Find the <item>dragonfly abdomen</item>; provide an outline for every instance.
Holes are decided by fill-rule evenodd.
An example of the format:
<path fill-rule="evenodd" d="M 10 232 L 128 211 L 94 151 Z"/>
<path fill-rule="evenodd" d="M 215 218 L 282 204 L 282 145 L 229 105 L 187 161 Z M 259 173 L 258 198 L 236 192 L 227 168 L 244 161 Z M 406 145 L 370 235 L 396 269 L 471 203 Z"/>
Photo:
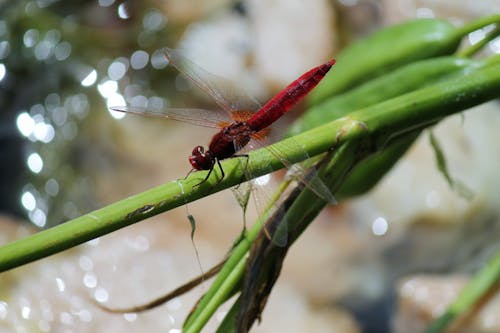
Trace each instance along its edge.
<path fill-rule="evenodd" d="M 311 69 L 295 80 L 268 102 L 249 119 L 247 121 L 248 126 L 256 132 L 266 128 L 288 111 L 303 98 L 318 84 L 331 68 L 335 62 L 333 59 L 326 63 Z"/>

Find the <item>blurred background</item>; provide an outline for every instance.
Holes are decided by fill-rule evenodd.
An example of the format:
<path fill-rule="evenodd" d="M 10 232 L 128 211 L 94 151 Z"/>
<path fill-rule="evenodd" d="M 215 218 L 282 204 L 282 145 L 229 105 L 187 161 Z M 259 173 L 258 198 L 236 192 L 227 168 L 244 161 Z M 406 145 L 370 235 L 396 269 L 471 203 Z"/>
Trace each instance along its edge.
<path fill-rule="evenodd" d="M 17 239 L 171 180 L 184 177 L 190 168 L 187 157 L 195 145 L 206 144 L 215 131 L 172 121 L 110 113 L 107 107 L 128 104 L 144 107 L 211 107 L 211 101 L 171 68 L 160 50 L 164 47 L 182 48 L 188 57 L 208 71 L 230 79 L 243 90 L 263 102 L 304 71 L 334 56 L 343 46 L 382 27 L 417 17 L 442 17 L 459 24 L 500 10 L 499 0 L 467 1 L 433 0 L 312 0 L 120 1 L 111 0 L 49 1 L 3 1 L 0 5 L 0 245 Z M 450 189 L 437 169 L 426 134 L 371 193 L 326 210 L 289 252 L 282 277 L 272 295 L 261 324 L 254 327 L 254 332 L 420 332 L 426 323 L 448 304 L 468 279 L 498 247 L 500 183 L 497 170 L 500 148 L 497 144 L 500 119 L 498 102 L 492 102 L 466 113 L 465 118 L 451 117 L 435 129 L 446 152 L 451 172 L 475 193 L 473 200 L 465 200 Z M 106 313 L 94 305 L 93 299 L 115 308 L 140 304 L 165 293 L 221 260 L 242 228 L 242 213 L 230 191 L 225 191 L 43 260 L 0 275 L 0 332 L 180 332 L 182 321 L 198 297 L 207 289 L 207 285 L 147 313 L 120 315 Z M 491 305 L 469 323 L 470 332 L 500 332 L 500 297 L 495 297 Z M 200 256 L 198 263 L 190 236 L 187 210 L 196 217 L 198 225 L 194 240 Z M 205 331 L 214 331 L 225 310 L 221 310 Z M 499 39 L 489 44 L 486 53 L 500 53 Z M 300 116 L 300 106 L 291 116 Z M 249 222 L 257 212 L 249 211 Z"/>

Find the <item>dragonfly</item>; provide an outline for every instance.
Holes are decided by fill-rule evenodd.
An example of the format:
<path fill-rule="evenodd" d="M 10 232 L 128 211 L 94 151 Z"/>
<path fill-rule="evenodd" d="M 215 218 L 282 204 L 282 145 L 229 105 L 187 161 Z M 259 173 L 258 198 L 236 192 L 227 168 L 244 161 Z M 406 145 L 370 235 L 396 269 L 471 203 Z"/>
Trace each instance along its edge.
<path fill-rule="evenodd" d="M 184 57 L 178 50 L 163 48 L 164 55 L 173 66 L 199 88 L 210 96 L 222 110 L 215 110 L 171 108 L 154 109 L 129 105 L 112 107 L 110 110 L 147 116 L 167 118 L 206 127 L 216 128 L 220 130 L 213 136 L 206 150 L 202 145 L 195 146 L 188 160 L 192 168 L 189 173 L 199 170 L 208 170 L 207 176 L 198 185 L 208 180 L 216 164 L 221 172 L 220 182 L 224 177 L 224 171 L 220 163 L 221 160 L 241 156 L 249 156 L 237 154 L 252 141 L 257 142 L 262 141 L 268 136 L 268 127 L 280 118 L 307 95 L 324 77 L 335 63 L 334 58 L 309 70 L 292 82 L 261 107 L 255 99 L 234 89 L 234 85 L 217 76 L 206 71 L 198 65 Z M 310 182 L 305 182 L 305 186 L 312 187 L 313 192 L 329 202 L 336 202 L 327 186 L 323 184 L 312 186 Z M 292 167 L 281 152 L 275 148 L 269 149 L 287 168 Z"/>
<path fill-rule="evenodd" d="M 225 174 L 220 161 L 228 158 L 241 157 L 249 158 L 248 154 L 241 154 L 241 150 L 263 146 L 272 154 L 279 159 L 284 166 L 293 172 L 294 178 L 307 187 L 326 202 L 336 203 L 335 199 L 329 188 L 312 171 L 312 176 L 305 177 L 306 172 L 298 165 L 292 165 L 281 151 L 275 147 L 262 144 L 270 134 L 269 127 L 286 113 L 309 93 L 325 76 L 335 63 L 334 59 L 307 71 L 282 90 L 262 106 L 253 98 L 235 88 L 235 84 L 206 71 L 198 65 L 188 59 L 178 50 L 164 48 L 164 55 L 173 66 L 192 83 L 212 98 L 220 109 L 216 110 L 211 110 L 187 108 L 169 108 L 155 109 L 130 105 L 111 107 L 110 110 L 154 117 L 168 118 L 196 125 L 218 129 L 217 133 L 213 136 L 206 150 L 202 145 L 195 146 L 188 159 L 191 166 L 189 173 L 199 170 L 208 170 L 204 179 L 194 186 L 198 186 L 207 181 L 217 165 L 221 175 L 217 182 L 223 181 Z M 235 196 L 239 204 L 245 212 L 248 198 L 253 187 L 253 183 L 240 191 L 246 194 L 235 192 Z M 286 245 L 286 236 L 281 239 L 271 237 L 274 243 L 280 246 Z M 245 175 L 248 180 L 253 178 L 245 169 Z M 253 196 L 257 206 L 261 206 L 256 197 Z"/>

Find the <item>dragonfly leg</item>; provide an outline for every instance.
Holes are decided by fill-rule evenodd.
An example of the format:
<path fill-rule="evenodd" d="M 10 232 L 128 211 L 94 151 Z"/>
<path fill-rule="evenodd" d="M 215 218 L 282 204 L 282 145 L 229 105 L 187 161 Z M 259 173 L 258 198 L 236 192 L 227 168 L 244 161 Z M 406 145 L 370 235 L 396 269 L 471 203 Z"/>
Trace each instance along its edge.
<path fill-rule="evenodd" d="M 217 164 L 220 170 L 221 174 L 221 176 L 217 181 L 215 185 L 217 185 L 224 179 L 225 175 L 224 171 L 220 163 L 220 161 L 221 160 L 217 159 Z"/>
<path fill-rule="evenodd" d="M 199 186 L 208 180 L 214 168 L 214 166 L 212 166 L 209 170 L 208 174 L 206 176 L 203 180 L 198 183 L 194 185 L 193 186 L 193 187 L 197 187 Z"/>
<path fill-rule="evenodd" d="M 213 166 L 210 168 L 208 173 L 204 179 L 200 182 L 194 185 L 193 187 L 197 187 L 199 186 L 208 180 L 215 167 L 215 165 L 211 165 Z M 213 186 L 217 185 L 224 179 L 225 175 L 225 174 L 219 160 L 217 158 L 217 164 L 221 172 L 221 176 Z"/>
<path fill-rule="evenodd" d="M 249 155 L 245 154 L 240 154 L 242 155 L 234 155 L 229 158 L 233 158 L 244 157 L 246 161 L 245 163 L 244 172 L 246 177 L 249 158 Z M 225 174 L 219 159 L 216 160 L 219 169 L 221 173 L 221 176 L 214 185 L 214 186 L 219 184 L 225 177 Z M 200 186 L 200 185 L 208 180 L 211 174 L 215 167 L 215 165 L 213 165 L 209 170 L 208 175 L 207 173 L 206 177 L 200 182 L 193 186 L 195 187 Z M 193 168 L 188 174 L 186 177 L 194 170 Z"/>
<path fill-rule="evenodd" d="M 247 154 L 237 154 L 239 155 L 234 155 L 230 157 L 233 158 L 237 158 L 241 157 L 245 158 L 246 162 L 245 163 L 245 171 L 246 171 L 248 164 L 249 159 L 249 155 Z"/>
<path fill-rule="evenodd" d="M 249 180 L 251 178 L 247 173 L 248 164 L 249 160 L 249 155 L 247 154 L 237 154 L 239 155 L 234 155 L 229 158 L 237 158 L 241 157 L 245 158 L 244 173 L 246 180 Z M 241 184 L 241 183 L 234 188 L 237 189 L 238 189 Z"/>
<path fill-rule="evenodd" d="M 194 171 L 198 171 L 196 169 L 192 168 L 186 175 L 182 180 L 186 180 L 190 174 L 194 172 Z"/>

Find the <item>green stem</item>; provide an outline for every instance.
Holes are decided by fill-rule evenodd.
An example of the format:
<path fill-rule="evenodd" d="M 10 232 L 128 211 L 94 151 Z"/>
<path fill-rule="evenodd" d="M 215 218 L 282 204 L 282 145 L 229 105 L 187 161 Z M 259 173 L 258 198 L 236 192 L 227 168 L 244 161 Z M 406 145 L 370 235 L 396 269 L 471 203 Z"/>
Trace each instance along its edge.
<path fill-rule="evenodd" d="M 500 35 L 500 27 L 497 23 L 497 26 L 485 36 L 485 37 L 474 44 L 464 49 L 457 52 L 457 56 L 469 57 L 475 54 L 491 41 Z"/>
<path fill-rule="evenodd" d="M 378 104 L 374 106 L 350 113 L 350 118 L 364 123 L 367 127 L 376 143 L 377 147 L 383 147 L 386 142 L 401 135 L 419 128 L 423 128 L 435 123 L 445 117 L 499 96 L 500 65 L 496 64 L 478 70 L 468 75 L 461 76 L 432 85 Z"/>
<path fill-rule="evenodd" d="M 496 253 L 490 261 L 482 270 L 478 272 L 460 293 L 457 298 L 439 318 L 438 318 L 427 328 L 426 333 L 439 333 L 445 330 L 453 320 L 464 314 L 486 294 L 486 292 L 500 282 L 500 251 L 497 251 Z"/>
<path fill-rule="evenodd" d="M 236 285 L 241 281 L 246 263 L 246 258 L 244 255 L 233 267 L 229 274 L 225 275 L 216 293 L 204 298 L 207 302 L 200 308 L 201 310 L 195 318 L 194 320 L 184 326 L 183 332 L 188 333 L 200 332 L 203 327 L 220 305 L 226 301 L 234 287 Z"/>
<path fill-rule="evenodd" d="M 173 181 L 133 196 L 54 227 L 25 238 L 0 247 L 0 272 L 49 256 L 152 216 L 172 209 L 222 190 L 233 187 L 245 180 L 245 173 L 238 159 L 229 159 L 221 163 L 227 176 L 219 182 L 215 174 L 206 182 L 199 186 L 193 186 L 205 177 L 207 171 L 197 172 L 182 180 Z M 329 126 L 323 127 L 318 133 L 317 129 L 291 139 L 284 140 L 273 145 L 285 155 L 290 163 L 296 163 L 305 159 L 307 155 L 312 156 L 325 152 L 336 143 L 335 133 L 348 121 L 333 123 Z M 280 157 L 272 153 L 269 149 L 263 148 L 249 153 L 249 160 L 247 168 L 251 174 L 255 178 L 279 169 L 283 167 Z"/>
<path fill-rule="evenodd" d="M 489 16 L 480 18 L 471 22 L 467 23 L 463 25 L 457 29 L 457 35 L 462 36 L 464 36 L 472 32 L 485 27 L 492 24 L 499 23 L 500 23 L 500 14 L 496 14 Z"/>
<path fill-rule="evenodd" d="M 250 229 L 242 240 L 238 243 L 232 251 L 230 256 L 207 292 L 202 298 L 194 310 L 184 324 L 184 330 L 187 332 L 196 332 L 193 327 L 201 328 L 216 310 L 220 304 L 213 303 L 210 299 L 215 298 L 224 301 L 231 297 L 240 281 L 232 279 L 232 283 L 226 283 L 225 281 L 229 275 L 238 276 L 242 276 L 245 266 L 239 265 L 245 258 L 251 245 L 262 228 L 266 219 L 268 213 L 278 199 L 280 195 L 289 185 L 290 181 L 286 180 L 280 184 L 280 186 L 270 200 L 262 215 L 254 225 Z"/>
<path fill-rule="evenodd" d="M 500 54 L 496 54 L 494 55 L 489 57 L 485 59 L 483 59 L 485 68 L 486 67 L 493 66 L 499 64 L 500 64 Z"/>
<path fill-rule="evenodd" d="M 313 220 L 326 204 L 325 200 L 319 199 L 315 193 L 307 187 L 300 185 L 293 190 L 283 203 L 279 210 L 280 214 L 274 214 L 267 223 L 271 239 L 277 237 L 281 239 L 282 234 L 287 235 L 288 241 L 285 247 L 277 246 L 274 242 L 270 241 L 268 235 L 261 233 L 252 247 L 246 269 L 247 273 L 243 282 L 242 291 L 239 298 L 240 302 L 238 311 L 232 311 L 226 321 L 235 323 L 237 332 L 244 331 L 251 326 L 256 317 L 259 313 L 280 273 L 283 261 L 289 248 L 293 244 L 300 234 Z M 337 146 L 335 150 L 326 156 L 320 164 L 318 174 L 324 181 L 334 194 L 345 180 L 349 172 L 363 150 L 363 140 L 354 139 Z M 353 126 L 350 131 L 358 131 Z"/>

